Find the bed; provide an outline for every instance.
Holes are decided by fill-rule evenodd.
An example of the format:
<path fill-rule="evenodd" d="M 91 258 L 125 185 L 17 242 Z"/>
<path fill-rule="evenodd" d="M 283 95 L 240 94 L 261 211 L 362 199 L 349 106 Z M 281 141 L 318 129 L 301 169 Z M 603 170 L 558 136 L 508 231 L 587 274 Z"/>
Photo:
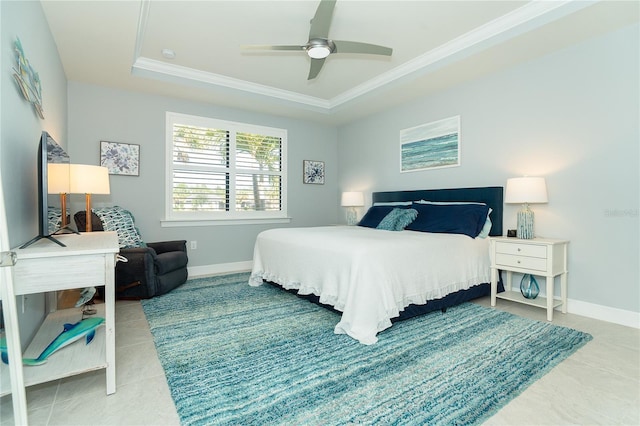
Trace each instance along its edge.
<path fill-rule="evenodd" d="M 340 312 L 341 316 L 333 331 L 337 334 L 346 334 L 364 344 L 376 344 L 378 333 L 392 326 L 393 322 L 447 307 L 490 294 L 489 239 L 481 237 L 502 235 L 503 187 L 483 187 L 477 188 L 376 192 L 372 194 L 373 205 L 360 223 L 368 226 L 371 217 L 378 215 L 373 224 L 387 220 L 396 213 L 402 217 L 413 215 L 407 226 L 402 220 L 398 233 L 367 226 L 336 226 L 270 229 L 259 234 L 254 248 L 254 262 L 249 284 L 255 286 L 270 282 Z M 428 228 L 422 227 L 427 219 L 431 221 Z M 481 236 L 473 238 L 477 231 Z"/>

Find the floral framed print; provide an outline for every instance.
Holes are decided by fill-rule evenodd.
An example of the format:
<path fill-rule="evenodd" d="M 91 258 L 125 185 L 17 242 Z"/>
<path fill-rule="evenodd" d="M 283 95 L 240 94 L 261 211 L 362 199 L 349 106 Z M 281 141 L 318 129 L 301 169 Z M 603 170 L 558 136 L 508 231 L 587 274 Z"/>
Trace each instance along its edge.
<path fill-rule="evenodd" d="M 303 183 L 308 184 L 324 184 L 325 176 L 325 166 L 323 161 L 303 160 Z"/>
<path fill-rule="evenodd" d="M 109 174 L 120 175 L 139 176 L 139 165 L 140 145 L 132 144 L 104 141 L 100 141 L 100 165 L 108 168 Z"/>
<path fill-rule="evenodd" d="M 407 129 L 401 130 L 400 135 L 400 146 L 401 172 L 407 172 L 448 167 L 460 166 L 460 116 L 456 116 Z"/>

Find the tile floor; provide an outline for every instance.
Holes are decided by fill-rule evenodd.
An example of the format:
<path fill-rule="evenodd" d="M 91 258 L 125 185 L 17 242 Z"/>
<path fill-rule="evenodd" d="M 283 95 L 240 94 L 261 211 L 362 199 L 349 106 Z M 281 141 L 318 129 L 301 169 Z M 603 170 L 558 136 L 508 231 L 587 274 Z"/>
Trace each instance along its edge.
<path fill-rule="evenodd" d="M 564 425 L 568 424 L 593 425 L 640 425 L 640 330 L 573 315 L 556 313 L 554 323 L 588 332 L 595 337 L 592 341 L 531 386 L 487 421 L 487 425 Z M 105 396 L 105 375 L 103 370 L 31 387 L 27 391 L 30 425 L 180 425 L 154 346 L 150 332 L 139 302 L 118 301 L 116 308 L 117 393 Z M 544 322 L 545 310 L 500 300 L 497 308 Z M 0 399 L 0 425 L 13 425 L 10 394 Z M 479 304 L 489 306 L 489 297 L 477 300 Z"/>

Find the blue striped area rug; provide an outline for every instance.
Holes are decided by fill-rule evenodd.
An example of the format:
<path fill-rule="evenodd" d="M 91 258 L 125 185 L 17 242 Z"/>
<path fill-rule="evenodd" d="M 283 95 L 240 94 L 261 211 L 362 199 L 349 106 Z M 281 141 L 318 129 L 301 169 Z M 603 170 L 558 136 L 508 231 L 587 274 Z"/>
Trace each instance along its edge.
<path fill-rule="evenodd" d="M 334 335 L 333 330 L 340 317 L 336 314 L 270 285 L 250 288 L 247 274 L 234 274 L 210 278 L 194 279 L 168 294 L 142 302 L 181 422 L 186 425 L 269 425 L 273 424 L 302 425 L 386 424 L 411 425 L 463 425 L 481 423 L 592 338 L 585 333 L 543 322 L 532 321 L 504 312 L 469 303 L 397 323 L 379 335 L 379 342 L 368 347 L 344 335 Z"/>

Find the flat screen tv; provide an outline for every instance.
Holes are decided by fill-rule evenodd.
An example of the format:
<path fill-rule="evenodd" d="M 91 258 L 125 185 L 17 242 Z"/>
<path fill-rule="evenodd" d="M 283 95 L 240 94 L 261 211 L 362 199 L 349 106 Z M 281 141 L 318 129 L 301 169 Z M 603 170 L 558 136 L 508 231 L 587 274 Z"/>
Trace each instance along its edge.
<path fill-rule="evenodd" d="M 41 239 L 46 238 L 64 247 L 65 245 L 52 236 L 61 230 L 60 224 L 55 220 L 49 221 L 49 192 L 55 192 L 56 196 L 69 193 L 69 171 L 70 159 L 68 155 L 60 145 L 45 131 L 43 131 L 40 138 L 37 156 L 38 202 L 38 225 L 39 231 L 38 235 L 20 247 L 24 248 L 32 244 Z M 66 216 L 66 210 L 61 213 Z M 49 190 L 55 187 L 55 190 Z"/>

